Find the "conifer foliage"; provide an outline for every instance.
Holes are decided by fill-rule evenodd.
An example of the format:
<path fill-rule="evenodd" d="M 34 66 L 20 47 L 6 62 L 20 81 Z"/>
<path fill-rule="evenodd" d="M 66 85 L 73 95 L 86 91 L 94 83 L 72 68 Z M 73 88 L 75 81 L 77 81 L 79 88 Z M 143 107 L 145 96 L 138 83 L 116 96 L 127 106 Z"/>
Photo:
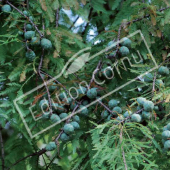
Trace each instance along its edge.
<path fill-rule="evenodd" d="M 167 170 L 170 165 L 169 159 L 170 149 L 170 118 L 169 114 L 170 90 L 170 76 L 169 72 L 170 66 L 170 34 L 169 30 L 170 4 L 167 0 L 144 0 L 138 1 L 130 0 L 38 0 L 0 0 L 0 152 L 0 169 L 4 170 L 23 169 L 36 169 L 87 170 L 144 169 L 155 169 Z M 90 60 L 84 53 L 72 64 L 72 58 L 78 51 L 91 47 L 90 56 L 97 55 Z M 128 61 L 132 59 L 136 61 L 135 50 L 145 59 L 137 62 L 139 67 L 133 68 Z M 17 104 L 22 113 L 22 117 L 19 113 L 14 101 L 38 86 L 28 97 L 21 98 Z M 64 66 L 73 67 L 77 71 L 69 75 L 69 69 L 62 72 Z M 42 131 L 47 127 L 52 127 L 36 136 L 31 138 L 25 122 L 33 135 Z M 29 107 L 35 106 L 37 113 L 34 117 L 30 112 Z M 139 30 L 145 39 L 133 33 Z M 133 83 L 122 88 L 128 81 L 132 81 L 135 76 Z M 152 70 L 154 63 L 158 67 Z M 83 23 L 77 24 L 82 19 Z M 56 75 L 61 75 L 55 80 Z M 132 34 L 137 36 L 128 36 Z M 103 53 L 97 53 L 103 50 Z"/>

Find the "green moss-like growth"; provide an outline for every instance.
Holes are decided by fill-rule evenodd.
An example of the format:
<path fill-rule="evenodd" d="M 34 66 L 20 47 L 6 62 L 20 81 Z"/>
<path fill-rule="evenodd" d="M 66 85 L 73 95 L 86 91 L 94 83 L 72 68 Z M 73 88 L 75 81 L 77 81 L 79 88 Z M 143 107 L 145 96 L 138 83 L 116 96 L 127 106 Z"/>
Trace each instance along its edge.
<path fill-rule="evenodd" d="M 31 24 L 27 24 L 26 26 L 26 30 L 29 31 L 33 30 L 32 29 L 32 25 Z"/>
<path fill-rule="evenodd" d="M 28 17 L 29 15 L 30 14 L 26 11 L 23 11 L 23 14 Z"/>
<path fill-rule="evenodd" d="M 137 100 L 137 104 L 138 102 L 139 106 L 143 106 L 143 105 L 146 100 L 146 99 L 142 97 L 138 97 Z"/>
<path fill-rule="evenodd" d="M 51 142 L 47 144 L 45 148 L 47 151 L 52 151 L 56 149 L 57 148 L 57 144 L 56 146 L 55 142 Z"/>
<path fill-rule="evenodd" d="M 122 46 L 119 50 L 120 53 L 122 57 L 129 55 L 129 53 L 130 53 L 128 48 L 124 46 Z"/>
<path fill-rule="evenodd" d="M 35 59 L 36 55 L 34 52 L 35 51 L 29 50 L 31 51 L 27 51 L 26 54 L 25 54 L 27 59 L 31 61 L 33 61 Z"/>
<path fill-rule="evenodd" d="M 2 6 L 1 10 L 2 12 L 7 13 L 11 12 L 11 6 L 7 4 L 6 4 Z"/>
<path fill-rule="evenodd" d="M 165 141 L 164 146 L 165 149 L 170 149 L 170 140 L 166 140 L 168 141 Z"/>
<path fill-rule="evenodd" d="M 137 114 L 133 114 L 131 117 L 131 121 L 134 122 L 140 123 L 142 120 L 142 119 L 141 115 Z"/>
<path fill-rule="evenodd" d="M 54 114 L 52 114 L 50 118 L 50 120 L 54 123 L 59 122 L 60 121 L 60 117 L 58 115 Z"/>
<path fill-rule="evenodd" d="M 127 111 L 123 114 L 124 118 L 130 117 L 128 116 L 132 115 L 132 112 L 131 111 Z"/>
<path fill-rule="evenodd" d="M 122 109 L 120 107 L 116 106 L 117 107 L 114 107 L 112 111 L 113 111 L 113 115 L 117 115 L 122 113 Z"/>
<path fill-rule="evenodd" d="M 79 124 L 75 121 L 74 121 L 70 123 L 74 128 L 75 130 L 80 129 L 80 128 Z"/>
<path fill-rule="evenodd" d="M 32 46 L 36 45 L 40 45 L 40 39 L 37 37 L 33 37 L 31 41 L 31 45 L 34 45 Z"/>
<path fill-rule="evenodd" d="M 79 116 L 75 115 L 74 117 L 73 115 L 73 120 L 79 123 L 80 121 L 80 120 Z"/>
<path fill-rule="evenodd" d="M 164 76 L 169 75 L 169 69 L 166 67 L 165 66 L 161 66 L 158 70 L 158 72 L 159 74 Z"/>
<path fill-rule="evenodd" d="M 123 46 L 126 46 L 127 48 L 131 48 L 131 43 L 132 43 L 130 39 L 126 37 L 125 36 L 122 40 L 124 41 L 120 44 Z"/>
<path fill-rule="evenodd" d="M 81 109 L 82 109 L 80 112 L 82 115 L 87 116 L 89 112 L 87 108 L 87 107 L 81 105 L 80 108 Z"/>
<path fill-rule="evenodd" d="M 153 82 L 153 75 L 151 73 L 147 73 L 144 77 L 144 82 L 148 82 L 149 83 Z"/>
<path fill-rule="evenodd" d="M 66 113 L 61 113 L 59 116 L 61 120 L 69 116 L 68 115 L 67 113 Z"/>
<path fill-rule="evenodd" d="M 142 117 L 147 120 L 149 120 L 151 117 L 151 113 L 149 112 L 143 111 L 142 113 Z"/>
<path fill-rule="evenodd" d="M 145 101 L 143 105 L 144 106 L 144 110 L 148 112 L 152 111 L 154 108 L 154 103 L 151 101 Z"/>
<path fill-rule="evenodd" d="M 41 41 L 41 47 L 46 50 L 50 50 L 52 48 L 52 44 L 50 40 L 43 38 Z"/>
<path fill-rule="evenodd" d="M 165 130 L 164 132 L 163 130 L 162 137 L 163 139 L 168 140 L 166 139 L 170 138 L 170 131 L 169 130 Z"/>
<path fill-rule="evenodd" d="M 60 137 L 60 140 L 64 142 L 68 141 L 70 139 L 68 135 L 66 133 L 62 133 Z"/>
<path fill-rule="evenodd" d="M 101 115 L 102 118 L 107 118 L 109 114 L 108 111 L 107 112 L 106 110 L 102 112 Z"/>
<path fill-rule="evenodd" d="M 119 103 L 119 101 L 114 99 L 111 99 L 108 104 L 109 108 L 112 109 L 118 105 Z"/>
<path fill-rule="evenodd" d="M 91 99 L 95 99 L 97 96 L 97 89 L 96 88 L 92 88 L 88 90 L 87 93 L 87 97 Z"/>
<path fill-rule="evenodd" d="M 35 31 L 29 31 L 25 32 L 24 36 L 26 40 L 28 40 L 32 39 L 35 35 Z"/>
<path fill-rule="evenodd" d="M 74 133 L 74 129 L 73 125 L 69 124 L 65 124 L 63 129 L 66 134 L 70 134 Z"/>

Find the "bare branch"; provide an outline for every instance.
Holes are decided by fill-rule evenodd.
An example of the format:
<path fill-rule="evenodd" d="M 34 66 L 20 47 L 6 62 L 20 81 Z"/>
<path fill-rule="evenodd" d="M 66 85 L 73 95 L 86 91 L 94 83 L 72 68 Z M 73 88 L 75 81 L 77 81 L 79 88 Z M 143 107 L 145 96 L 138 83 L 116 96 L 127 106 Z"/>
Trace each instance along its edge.
<path fill-rule="evenodd" d="M 49 170 L 48 169 L 53 162 L 56 157 L 56 153 L 54 156 L 55 157 L 53 157 L 48 165 L 48 167 L 47 165 L 45 170 Z"/>
<path fill-rule="evenodd" d="M 122 23 L 119 28 L 118 32 L 117 43 L 120 39 L 120 36 L 122 28 Z M 116 51 L 114 55 L 115 58 L 117 53 L 118 53 L 119 49 L 119 42 L 117 45 Z"/>
<path fill-rule="evenodd" d="M 100 101 L 100 100 L 99 98 L 98 103 L 99 103 L 108 111 L 112 114 L 114 112 L 110 110 L 105 104 Z"/>
<path fill-rule="evenodd" d="M 59 7 L 56 12 L 56 27 L 58 27 L 59 17 Z"/>
<path fill-rule="evenodd" d="M 155 85 L 157 73 L 155 72 L 154 76 L 153 83 L 152 93 L 154 94 L 155 90 Z"/>
<path fill-rule="evenodd" d="M 49 74 L 41 70 L 41 74 L 42 73 L 46 75 L 52 79 L 54 79 L 53 81 L 56 82 L 56 83 L 61 85 L 68 94 L 69 92 L 64 85 L 57 80 L 55 79 L 53 78 L 55 77 L 53 77 Z"/>
<path fill-rule="evenodd" d="M 11 169 L 13 167 L 22 161 L 24 161 L 24 160 L 33 156 L 39 156 L 45 153 L 46 151 L 46 149 L 43 149 L 37 152 L 35 152 L 31 154 L 24 157 L 17 161 L 8 168 L 7 170 Z"/>
<path fill-rule="evenodd" d="M 72 29 L 79 18 L 79 16 L 78 16 L 73 23 L 69 29 Z"/>
<path fill-rule="evenodd" d="M 52 112 L 52 103 L 50 94 L 48 88 L 46 81 L 45 82 L 44 78 L 41 73 L 42 64 L 44 56 L 44 50 L 43 48 L 42 53 L 39 65 L 38 69 L 38 73 L 41 78 L 43 81 L 47 92 L 49 105 L 50 109 L 50 115 L 54 114 Z"/>

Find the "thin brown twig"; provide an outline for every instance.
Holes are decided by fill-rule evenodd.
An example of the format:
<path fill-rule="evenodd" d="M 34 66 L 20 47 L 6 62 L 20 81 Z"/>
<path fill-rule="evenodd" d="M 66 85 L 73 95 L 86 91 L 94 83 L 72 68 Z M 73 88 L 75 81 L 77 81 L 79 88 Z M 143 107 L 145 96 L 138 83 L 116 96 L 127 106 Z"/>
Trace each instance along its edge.
<path fill-rule="evenodd" d="M 100 70 L 100 67 L 102 63 L 102 61 L 101 59 L 98 63 L 98 64 L 92 75 L 92 77 L 88 87 L 89 90 L 90 88 L 90 87 L 93 82 L 95 78 L 95 74 Z"/>
<path fill-rule="evenodd" d="M 154 95 L 155 90 L 155 86 L 157 74 L 156 71 L 154 75 L 153 84 L 152 92 Z"/>
<path fill-rule="evenodd" d="M 63 128 L 57 137 L 56 136 L 55 142 L 57 145 L 57 142 L 59 139 L 62 133 L 65 132 L 63 130 Z"/>
<path fill-rule="evenodd" d="M 119 28 L 118 33 L 117 41 L 118 43 L 120 39 L 120 36 L 122 28 L 122 23 Z M 114 55 L 115 58 L 117 53 L 118 53 L 119 49 L 119 43 L 117 45 L 116 51 Z"/>
<path fill-rule="evenodd" d="M 44 79 L 44 78 L 41 73 L 42 64 L 44 56 L 44 50 L 43 48 L 42 53 L 39 65 L 38 69 L 38 73 L 42 80 L 43 80 L 46 90 L 48 97 L 49 107 L 50 111 L 50 115 L 54 114 L 52 112 L 52 103 L 51 98 L 47 84 L 45 80 Z"/>
<path fill-rule="evenodd" d="M 99 103 L 108 111 L 112 114 L 114 112 L 110 110 L 104 103 L 100 101 L 100 100 L 99 98 L 98 103 Z"/>
<path fill-rule="evenodd" d="M 59 23 L 59 7 L 56 12 L 56 29 L 58 27 Z"/>
<path fill-rule="evenodd" d="M 70 27 L 69 29 L 72 29 L 79 18 L 79 16 L 78 16 Z"/>
<path fill-rule="evenodd" d="M 119 46 L 120 46 L 118 42 L 116 48 L 114 55 L 112 56 L 108 56 L 109 59 L 116 58 L 116 56 L 119 50 Z M 120 40 L 120 36 L 123 25 L 123 22 L 119 27 L 118 31 L 117 42 L 121 41 Z"/>
<path fill-rule="evenodd" d="M 4 146 L 3 142 L 2 131 L 1 133 L 2 129 L 1 124 L 0 126 L 0 138 L 1 150 L 1 154 L 2 166 L 2 170 L 5 170 L 5 157 Z"/>
<path fill-rule="evenodd" d="M 40 30 L 38 28 L 32 20 L 30 20 L 30 18 L 23 14 L 23 12 L 16 7 L 7 0 L 6 3 L 8 4 L 17 11 L 29 21 L 33 26 L 39 34 L 42 39 L 43 35 L 44 34 L 41 34 Z"/>
<path fill-rule="evenodd" d="M 54 83 L 55 81 L 56 83 L 61 85 L 68 94 L 69 94 L 69 92 L 63 84 L 61 83 L 56 79 L 53 78 L 55 77 L 53 77 L 49 74 L 44 71 L 40 70 L 41 72 L 42 73 L 46 75 L 52 79 L 54 79 Z"/>
<path fill-rule="evenodd" d="M 17 161 L 8 168 L 7 170 L 11 169 L 13 167 L 22 161 L 24 161 L 24 160 L 33 156 L 39 156 L 45 153 L 46 151 L 46 149 L 43 149 L 37 152 L 35 152 L 31 154 L 24 157 Z"/>
<path fill-rule="evenodd" d="M 45 170 L 48 170 L 50 166 L 56 157 L 55 158 L 56 154 L 55 153 L 55 155 L 52 159 L 48 165 Z"/>
<path fill-rule="evenodd" d="M 47 168 L 47 164 L 46 161 L 44 157 L 44 155 L 42 155 L 43 160 Z"/>

